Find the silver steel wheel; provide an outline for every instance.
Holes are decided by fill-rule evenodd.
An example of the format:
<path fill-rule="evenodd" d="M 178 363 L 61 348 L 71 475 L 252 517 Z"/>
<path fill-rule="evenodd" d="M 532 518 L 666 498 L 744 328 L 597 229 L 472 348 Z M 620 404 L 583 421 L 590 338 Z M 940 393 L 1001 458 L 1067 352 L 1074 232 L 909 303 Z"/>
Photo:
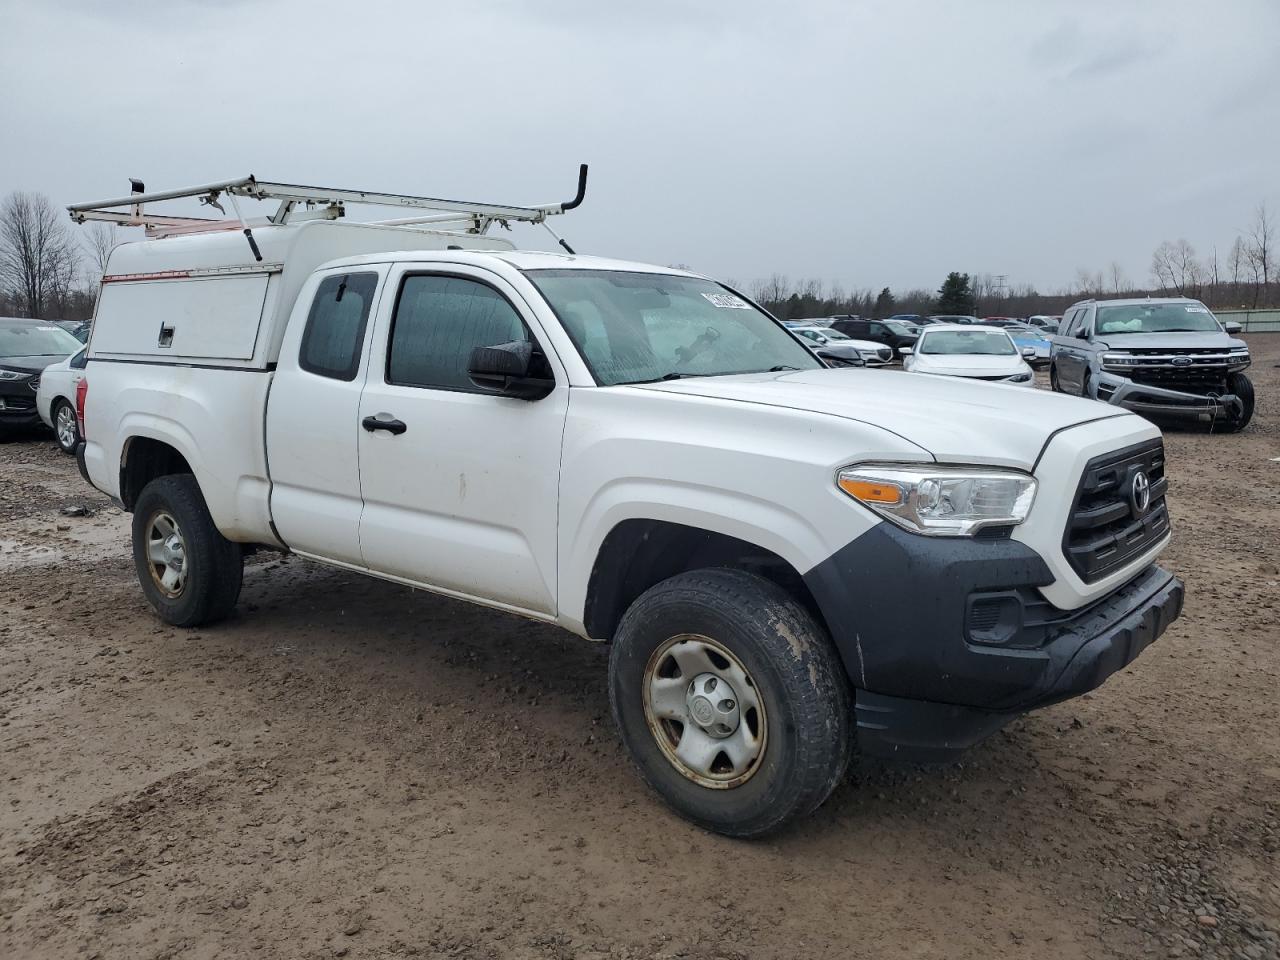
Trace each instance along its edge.
<path fill-rule="evenodd" d="M 686 778 L 711 789 L 728 789 L 745 783 L 758 769 L 766 747 L 767 731 L 765 708 L 754 682 L 739 660 L 726 647 L 703 635 L 682 634 L 668 639 L 656 649 L 647 663 L 642 681 L 645 717 L 651 732 L 668 761 Z"/>
<path fill-rule="evenodd" d="M 186 545 L 181 531 L 175 519 L 168 513 L 158 512 L 151 517 L 147 530 L 147 553 L 149 570 L 156 585 L 169 597 L 178 597 L 184 589 L 187 573 Z"/>
<path fill-rule="evenodd" d="M 55 432 L 60 445 L 65 449 L 73 449 L 77 441 L 77 426 L 75 412 L 65 403 L 60 403 L 55 419 Z"/>

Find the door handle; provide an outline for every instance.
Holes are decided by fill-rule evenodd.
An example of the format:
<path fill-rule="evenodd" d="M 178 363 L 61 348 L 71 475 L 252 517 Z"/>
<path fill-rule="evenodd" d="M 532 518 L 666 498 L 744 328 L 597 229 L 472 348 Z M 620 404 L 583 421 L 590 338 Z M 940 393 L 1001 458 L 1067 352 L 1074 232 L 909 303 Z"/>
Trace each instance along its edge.
<path fill-rule="evenodd" d="M 362 422 L 364 429 L 370 432 L 381 430 L 396 435 L 404 434 L 407 430 L 407 426 L 403 421 L 394 418 L 387 414 L 365 417 Z M 385 416 L 389 419 L 381 419 Z"/>

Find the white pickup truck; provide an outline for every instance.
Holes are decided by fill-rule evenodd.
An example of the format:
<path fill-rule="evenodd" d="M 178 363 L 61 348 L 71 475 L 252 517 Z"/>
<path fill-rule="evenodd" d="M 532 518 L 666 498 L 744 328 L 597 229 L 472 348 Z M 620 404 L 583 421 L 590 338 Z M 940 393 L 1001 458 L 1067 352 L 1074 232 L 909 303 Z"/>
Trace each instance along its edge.
<path fill-rule="evenodd" d="M 165 622 L 190 627 L 228 616 L 237 603 L 245 549 L 263 546 L 543 621 L 612 646 L 608 683 L 618 728 L 642 775 L 678 813 L 732 836 L 760 836 L 819 806 L 842 777 L 852 753 L 941 760 L 977 742 L 1020 713 L 1094 689 L 1156 639 L 1182 610 L 1183 584 L 1154 562 L 1170 538 L 1162 437 L 1147 420 L 1110 405 L 1022 388 L 860 369 L 829 369 L 775 319 L 723 284 L 680 270 L 559 253 L 523 252 L 487 234 L 487 208 L 456 223 L 360 224 L 324 218 L 287 191 L 221 185 L 217 192 L 282 197 L 282 216 L 257 225 L 243 219 L 211 228 L 128 213 L 163 237 L 119 245 L 109 257 L 78 397 L 81 472 L 133 516 L 133 550 L 142 591 Z M 105 209 L 106 202 L 71 209 L 77 219 Z"/>

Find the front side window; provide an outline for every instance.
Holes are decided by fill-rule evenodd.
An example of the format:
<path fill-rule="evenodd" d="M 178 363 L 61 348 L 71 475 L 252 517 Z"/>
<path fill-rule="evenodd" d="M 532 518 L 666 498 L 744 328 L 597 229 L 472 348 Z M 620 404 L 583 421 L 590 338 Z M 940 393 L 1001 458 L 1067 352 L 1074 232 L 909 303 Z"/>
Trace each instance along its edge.
<path fill-rule="evenodd" d="M 765 313 L 713 281 L 667 274 L 572 269 L 528 270 L 527 275 L 555 311 L 598 383 L 605 386 L 701 376 L 715 376 L 783 370 L 825 368 L 814 355 Z"/>
<path fill-rule="evenodd" d="M 1209 309 L 1198 303 L 1150 303 L 1118 306 L 1099 306 L 1096 328 L 1099 334 L 1198 332 L 1221 332 L 1218 322 Z"/>
<path fill-rule="evenodd" d="M 918 353 L 930 355 L 977 355 L 1000 356 L 1012 355 L 1016 353 L 1015 347 L 1008 334 L 1001 331 L 985 330 L 945 330 L 925 333 L 918 347 Z"/>
<path fill-rule="evenodd" d="M 354 380 L 358 369 L 365 330 L 378 278 L 376 272 L 328 275 L 321 282 L 310 310 L 299 353 L 299 365 L 302 369 L 320 376 L 346 381 Z"/>
<path fill-rule="evenodd" d="M 471 355 L 475 348 L 532 339 L 522 320 L 510 303 L 492 287 L 468 278 L 438 275 L 410 275 L 404 280 L 392 325 L 386 373 L 387 382 L 400 385 L 486 393 L 472 382 L 468 372 Z M 549 366 L 539 371 L 540 377 L 551 378 Z M 535 358 L 545 365 L 546 361 L 535 348 Z"/>

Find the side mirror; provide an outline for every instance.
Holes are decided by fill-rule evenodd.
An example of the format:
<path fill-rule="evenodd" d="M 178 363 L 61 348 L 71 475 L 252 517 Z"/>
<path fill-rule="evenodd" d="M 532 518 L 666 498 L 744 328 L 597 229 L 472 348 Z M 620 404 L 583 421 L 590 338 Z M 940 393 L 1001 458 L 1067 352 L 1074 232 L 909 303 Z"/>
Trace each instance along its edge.
<path fill-rule="evenodd" d="M 861 367 L 865 366 L 865 362 L 859 357 L 856 358 L 837 355 L 819 348 L 814 351 L 816 355 L 829 367 L 835 368 L 850 367 Z"/>
<path fill-rule="evenodd" d="M 913 348 L 910 346 L 903 346 L 899 348 L 899 353 L 904 356 L 913 354 Z"/>
<path fill-rule="evenodd" d="M 1021 349 L 1021 354 L 1024 359 L 1034 359 L 1036 355 L 1035 349 L 1030 347 L 1025 347 Z"/>
<path fill-rule="evenodd" d="M 532 341 L 519 340 L 485 347 L 476 347 L 471 354 L 468 370 L 469 377 L 477 386 L 494 391 L 505 396 L 531 401 L 543 398 L 554 389 L 554 378 L 533 376 L 534 357 Z"/>
<path fill-rule="evenodd" d="M 1238 334 L 1243 332 L 1243 326 L 1239 323 L 1235 321 L 1226 321 L 1224 324 L 1224 329 L 1227 334 L 1233 335 Z"/>

